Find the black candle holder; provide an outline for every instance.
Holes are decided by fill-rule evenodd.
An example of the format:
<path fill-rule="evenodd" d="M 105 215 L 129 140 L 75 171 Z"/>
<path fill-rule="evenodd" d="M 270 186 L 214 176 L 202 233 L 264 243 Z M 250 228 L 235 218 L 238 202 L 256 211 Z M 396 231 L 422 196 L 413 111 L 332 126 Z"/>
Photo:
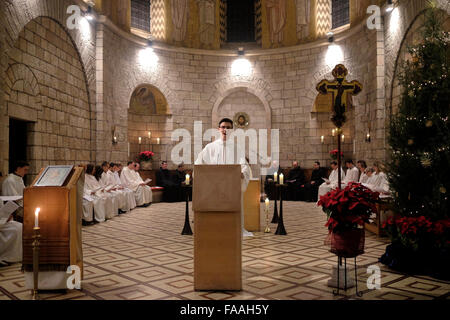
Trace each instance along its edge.
<path fill-rule="evenodd" d="M 274 181 L 275 191 L 275 195 L 274 210 L 273 217 L 271 223 L 275 224 L 278 223 L 279 219 L 277 203 L 278 197 L 278 190 L 277 185 Z"/>
<path fill-rule="evenodd" d="M 281 190 L 280 195 L 280 214 L 279 216 L 277 229 L 275 233 L 277 235 L 287 235 L 287 233 L 284 226 L 283 217 L 283 195 L 284 191 L 288 185 L 284 184 L 277 184 L 276 187 L 277 190 L 278 188 Z M 277 193 L 278 195 L 278 190 Z"/>
<path fill-rule="evenodd" d="M 193 233 L 190 225 L 189 216 L 189 192 L 191 188 L 192 190 L 192 186 L 190 185 L 183 184 L 182 187 L 185 191 L 186 197 L 186 204 L 185 217 L 185 221 L 183 229 L 181 234 L 184 235 L 193 235 Z"/>

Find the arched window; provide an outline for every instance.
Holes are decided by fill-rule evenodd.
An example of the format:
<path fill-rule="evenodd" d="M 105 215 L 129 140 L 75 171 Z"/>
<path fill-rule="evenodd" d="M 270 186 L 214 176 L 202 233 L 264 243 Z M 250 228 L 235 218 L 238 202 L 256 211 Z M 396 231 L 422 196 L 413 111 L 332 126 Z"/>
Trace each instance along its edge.
<path fill-rule="evenodd" d="M 131 0 L 131 27 L 147 32 L 151 32 L 150 26 L 150 22 L 151 18 L 150 14 L 151 0 Z"/>
<path fill-rule="evenodd" d="M 350 9 L 349 0 L 333 0 L 331 1 L 332 7 L 332 29 L 335 29 L 346 25 L 350 23 Z"/>

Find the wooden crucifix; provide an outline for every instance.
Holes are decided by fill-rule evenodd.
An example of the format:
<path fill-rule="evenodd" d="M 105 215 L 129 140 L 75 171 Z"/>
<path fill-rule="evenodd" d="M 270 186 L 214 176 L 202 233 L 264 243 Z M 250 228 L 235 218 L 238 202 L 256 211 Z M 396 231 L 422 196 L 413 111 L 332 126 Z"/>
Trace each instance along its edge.
<path fill-rule="evenodd" d="M 347 69 L 343 64 L 339 64 L 333 69 L 332 74 L 335 81 L 329 81 L 325 79 L 321 81 L 317 85 L 316 89 L 321 94 L 326 94 L 331 93 L 333 105 L 332 106 L 333 114 L 331 119 L 338 129 L 337 138 L 338 136 L 338 188 L 341 188 L 341 135 L 342 131 L 341 128 L 346 120 L 345 114 L 347 106 L 347 98 L 348 94 L 352 95 L 356 95 L 361 92 L 363 87 L 362 84 L 355 80 L 347 82 L 345 77 L 349 74 Z"/>

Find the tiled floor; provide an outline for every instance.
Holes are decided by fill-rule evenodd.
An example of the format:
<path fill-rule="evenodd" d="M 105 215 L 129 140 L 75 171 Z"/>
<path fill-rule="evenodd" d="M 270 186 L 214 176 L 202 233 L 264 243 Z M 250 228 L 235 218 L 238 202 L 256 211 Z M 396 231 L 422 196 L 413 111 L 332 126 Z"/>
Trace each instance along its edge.
<path fill-rule="evenodd" d="M 284 220 L 288 236 L 273 235 L 276 225 L 272 225 L 272 234 L 256 233 L 254 238 L 245 238 L 243 245 L 243 290 L 239 292 L 193 292 L 193 237 L 180 235 L 184 221 L 185 203 L 158 203 L 146 208 L 141 208 L 103 223 L 83 228 L 83 248 L 85 268 L 82 290 L 69 290 L 65 292 L 50 292 L 41 294 L 42 299 L 208 299 L 304 299 L 313 300 L 336 299 L 361 299 L 396 300 L 450 298 L 450 283 L 422 276 L 412 277 L 392 271 L 377 262 L 387 243 L 387 239 L 378 239 L 370 233 L 366 233 L 366 253 L 358 258 L 359 287 L 364 293 L 362 298 L 356 297 L 354 288 L 347 291 L 347 296 L 333 296 L 331 288 L 327 286 L 332 266 L 336 265 L 336 257 L 322 244 L 328 230 L 324 227 L 325 215 L 315 204 L 298 202 L 284 202 Z M 19 263 L 5 268 L 0 268 L 0 300 L 11 299 L 31 299 L 30 292 L 24 289 L 24 279 Z M 366 280 L 369 276 L 367 267 L 374 264 L 381 268 L 381 290 L 367 290 Z"/>

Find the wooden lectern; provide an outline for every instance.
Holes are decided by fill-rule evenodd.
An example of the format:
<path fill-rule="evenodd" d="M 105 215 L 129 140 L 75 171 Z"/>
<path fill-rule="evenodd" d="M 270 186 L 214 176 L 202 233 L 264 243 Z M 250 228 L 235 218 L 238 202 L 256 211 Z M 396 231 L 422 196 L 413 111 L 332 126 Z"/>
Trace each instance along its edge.
<path fill-rule="evenodd" d="M 196 165 L 194 169 L 195 177 L 193 187 L 194 237 L 194 290 L 216 290 L 220 291 L 231 290 L 242 290 L 242 229 L 241 206 L 241 165 Z"/>
<path fill-rule="evenodd" d="M 244 194 L 244 227 L 247 231 L 252 232 L 260 232 L 260 179 L 250 179 L 247 189 Z"/>
<path fill-rule="evenodd" d="M 67 278 L 71 275 L 66 273 L 69 266 L 79 266 L 82 280 L 83 276 L 82 232 L 81 228 L 83 204 L 84 170 L 80 167 L 74 167 L 62 187 L 35 187 L 37 178 L 30 187 L 24 189 L 24 212 L 23 235 L 23 264 L 27 289 L 33 287 L 33 256 L 32 245 L 35 220 L 35 211 L 37 207 L 41 208 L 39 219 L 40 234 L 39 273 L 39 290 L 48 290 L 67 289 Z M 38 176 L 46 169 L 42 169 Z"/>

